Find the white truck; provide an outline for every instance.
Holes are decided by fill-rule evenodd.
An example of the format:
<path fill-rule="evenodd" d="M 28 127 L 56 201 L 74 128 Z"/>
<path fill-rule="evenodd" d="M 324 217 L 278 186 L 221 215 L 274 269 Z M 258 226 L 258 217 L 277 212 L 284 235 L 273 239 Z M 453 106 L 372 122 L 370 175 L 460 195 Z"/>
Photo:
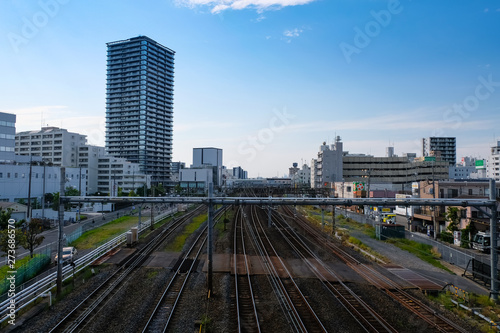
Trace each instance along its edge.
<path fill-rule="evenodd" d="M 483 252 L 489 253 L 490 252 L 491 244 L 491 237 L 490 233 L 486 232 L 479 232 L 473 237 L 472 246 L 473 244 L 473 249 L 479 250 Z M 500 245 L 500 240 L 497 239 L 497 250 Z"/>

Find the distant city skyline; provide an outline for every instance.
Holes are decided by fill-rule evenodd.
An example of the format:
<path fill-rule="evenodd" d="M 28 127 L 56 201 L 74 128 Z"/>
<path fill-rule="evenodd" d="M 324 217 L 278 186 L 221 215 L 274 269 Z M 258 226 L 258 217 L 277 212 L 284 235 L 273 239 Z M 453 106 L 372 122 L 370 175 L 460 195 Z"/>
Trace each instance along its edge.
<path fill-rule="evenodd" d="M 414 152 L 420 155 L 422 138 L 436 136 L 457 137 L 457 160 L 464 156 L 486 158 L 500 136 L 500 40 L 500 4 L 495 1 L 469 2 L 440 1 L 369 1 L 281 0 L 257 1 L 210 1 L 190 0 L 137 2 L 133 1 L 112 2 L 43 0 L 37 1 L 0 2 L 1 59 L 0 68 L 2 74 L 0 111 L 17 115 L 16 131 L 37 130 L 48 125 L 87 135 L 89 143 L 105 146 L 106 42 L 144 35 L 176 50 L 175 99 L 172 161 L 192 162 L 192 148 L 211 146 L 224 149 L 224 163 L 228 168 L 239 166 L 248 171 L 249 177 L 284 175 L 293 162 L 309 164 L 324 140 L 332 144 L 336 135 L 341 136 L 346 151 L 384 156 L 386 146 L 394 146 L 396 154 Z"/>

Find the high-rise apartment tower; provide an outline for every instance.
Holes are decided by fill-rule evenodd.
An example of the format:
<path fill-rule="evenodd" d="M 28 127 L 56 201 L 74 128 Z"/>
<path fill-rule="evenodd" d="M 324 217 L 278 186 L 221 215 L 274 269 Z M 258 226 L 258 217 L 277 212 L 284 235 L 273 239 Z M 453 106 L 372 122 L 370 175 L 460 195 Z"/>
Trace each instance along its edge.
<path fill-rule="evenodd" d="M 171 173 L 172 136 L 173 120 L 174 62 L 174 51 L 145 36 L 141 36 L 124 40 L 107 43 L 107 82 L 106 105 L 106 150 L 111 155 L 124 158 L 140 165 L 141 172 L 151 175 L 153 184 L 168 183 Z"/>
<path fill-rule="evenodd" d="M 422 139 L 422 156 L 433 156 L 440 155 L 442 160 L 448 162 L 452 166 L 456 165 L 456 137 L 429 137 Z"/>

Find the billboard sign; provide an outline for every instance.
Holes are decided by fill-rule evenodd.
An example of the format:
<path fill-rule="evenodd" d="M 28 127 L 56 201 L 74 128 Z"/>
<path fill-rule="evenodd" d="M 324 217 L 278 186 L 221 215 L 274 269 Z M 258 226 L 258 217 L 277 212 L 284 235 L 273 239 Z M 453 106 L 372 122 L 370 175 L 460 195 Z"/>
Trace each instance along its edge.
<path fill-rule="evenodd" d="M 475 166 L 477 170 L 484 169 L 485 169 L 484 160 L 476 160 L 475 165 Z"/>

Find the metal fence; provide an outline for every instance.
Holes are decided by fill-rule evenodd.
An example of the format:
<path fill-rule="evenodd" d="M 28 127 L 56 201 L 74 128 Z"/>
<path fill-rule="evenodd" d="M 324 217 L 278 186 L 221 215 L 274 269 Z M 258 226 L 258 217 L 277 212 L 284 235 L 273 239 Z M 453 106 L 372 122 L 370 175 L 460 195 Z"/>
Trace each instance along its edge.
<path fill-rule="evenodd" d="M 489 264 L 489 259 L 486 255 L 451 246 L 446 243 L 440 242 L 428 237 L 427 235 L 414 232 L 406 231 L 405 236 L 408 239 L 435 247 L 441 255 L 441 259 L 465 270 L 471 259 L 475 259 L 477 261 Z M 356 213 L 342 209 L 337 209 L 336 216 L 341 214 L 354 220 L 360 223 L 369 224 L 373 226 L 377 224 L 373 219 L 366 215 Z"/>
<path fill-rule="evenodd" d="M 39 297 L 56 286 L 56 282 L 57 272 L 53 272 L 43 276 L 38 276 L 26 283 L 16 287 L 16 295 L 12 298 L 8 298 L 6 294 L 0 296 L 0 323 L 8 319 L 8 315 L 9 311 L 8 307 L 11 300 L 14 300 L 17 306 L 15 312 L 27 306 Z M 63 280 L 70 278 L 74 272 L 76 273 L 84 269 L 101 256 L 124 243 L 126 239 L 125 232 L 93 250 L 79 258 L 75 260 L 75 266 L 74 271 L 70 265 L 63 266 Z M 176 212 L 176 208 L 155 216 L 155 223 L 170 216 Z M 139 233 L 149 229 L 152 220 L 145 220 L 141 225 Z"/>
<path fill-rule="evenodd" d="M 17 272 L 12 276 L 14 276 L 16 285 L 20 285 L 25 282 L 37 275 L 37 273 L 43 269 L 46 265 L 50 264 L 51 258 L 51 247 L 46 247 L 42 249 L 37 251 L 31 259 L 19 267 L 11 271 Z M 9 274 L 0 282 L 0 295 L 5 293 L 10 288 L 10 284 L 14 281 L 9 280 Z"/>

